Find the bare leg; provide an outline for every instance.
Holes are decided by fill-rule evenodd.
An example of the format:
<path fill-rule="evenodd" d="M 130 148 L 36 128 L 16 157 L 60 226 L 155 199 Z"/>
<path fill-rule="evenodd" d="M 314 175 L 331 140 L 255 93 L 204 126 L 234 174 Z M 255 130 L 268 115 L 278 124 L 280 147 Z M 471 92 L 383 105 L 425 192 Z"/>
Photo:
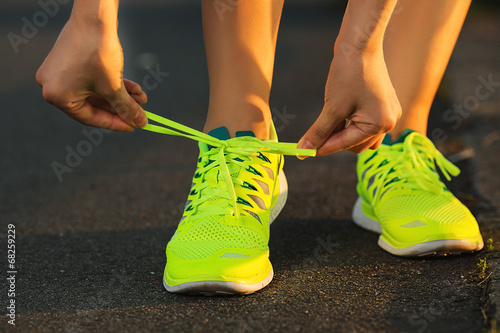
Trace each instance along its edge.
<path fill-rule="evenodd" d="M 277 34 L 284 0 L 235 1 L 221 0 L 223 1 L 202 0 L 204 35 L 209 75 L 210 93 L 208 115 L 204 130 L 206 132 L 223 125 L 228 129 L 230 136 L 234 137 L 236 131 L 252 130 L 259 139 L 269 139 L 269 128 L 271 121 L 271 115 L 269 105 L 269 98 L 272 80 Z"/>
<path fill-rule="evenodd" d="M 393 139 L 397 138 L 405 128 L 410 128 L 425 135 L 427 130 L 427 122 L 430 108 L 447 65 L 470 5 L 471 0 L 400 0 L 392 17 L 385 36 L 384 47 L 385 58 L 388 68 L 390 77 L 395 89 L 402 108 L 402 116 L 390 134 Z"/>

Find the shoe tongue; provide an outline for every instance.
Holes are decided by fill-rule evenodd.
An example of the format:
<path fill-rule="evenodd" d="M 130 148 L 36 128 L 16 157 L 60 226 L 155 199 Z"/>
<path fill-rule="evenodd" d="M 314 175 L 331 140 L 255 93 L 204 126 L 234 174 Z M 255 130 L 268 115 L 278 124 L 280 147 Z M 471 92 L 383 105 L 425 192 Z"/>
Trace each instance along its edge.
<path fill-rule="evenodd" d="M 251 131 L 238 131 L 234 134 L 236 134 L 236 137 L 246 137 L 244 136 L 252 137 L 256 137 L 255 134 Z"/>
<path fill-rule="evenodd" d="M 390 136 L 389 133 L 386 134 L 382 143 L 382 144 L 391 146 L 392 145 L 399 143 L 403 143 L 406 137 L 406 136 L 415 131 L 411 129 L 405 129 L 401 134 L 394 142 L 392 141 Z"/>
<path fill-rule="evenodd" d="M 228 131 L 226 127 L 220 127 L 210 131 L 208 134 L 211 136 L 216 138 L 220 140 L 226 140 L 230 139 L 230 137 Z M 236 137 L 243 137 L 247 136 L 251 137 L 255 137 L 255 134 L 251 131 L 237 131 L 236 133 Z M 210 145 L 205 145 L 207 146 L 207 150 L 214 148 L 214 147 Z"/>
<path fill-rule="evenodd" d="M 226 127 L 220 127 L 210 131 L 208 134 L 211 136 L 220 140 L 226 140 L 230 139 L 230 137 Z M 199 142 L 199 147 L 201 152 L 206 152 L 216 147 L 207 144 L 205 143 Z"/>
<path fill-rule="evenodd" d="M 226 140 L 230 139 L 230 137 L 226 127 L 220 127 L 210 131 L 208 134 L 211 136 L 216 138 L 220 140 Z"/>
<path fill-rule="evenodd" d="M 226 127 L 220 127 L 210 131 L 208 134 L 220 140 L 226 140 L 230 139 L 230 137 L 228 131 Z M 252 137 L 256 137 L 254 133 L 251 131 L 238 131 L 235 133 L 237 138 L 238 137 L 243 137 L 247 136 Z"/>
<path fill-rule="evenodd" d="M 211 136 L 220 140 L 229 140 L 230 138 L 228 131 L 226 127 L 220 127 L 210 131 L 208 134 Z M 232 176 L 236 177 L 241 169 L 241 166 L 233 165 L 229 165 L 229 171 Z M 255 137 L 255 134 L 251 131 L 237 131 L 235 137 L 244 137 L 246 136 Z M 216 147 L 200 142 L 199 143 L 199 147 L 201 152 L 206 152 Z M 218 183 L 220 178 L 219 172 L 215 173 L 211 173 L 209 177 L 211 177 L 212 182 Z"/>

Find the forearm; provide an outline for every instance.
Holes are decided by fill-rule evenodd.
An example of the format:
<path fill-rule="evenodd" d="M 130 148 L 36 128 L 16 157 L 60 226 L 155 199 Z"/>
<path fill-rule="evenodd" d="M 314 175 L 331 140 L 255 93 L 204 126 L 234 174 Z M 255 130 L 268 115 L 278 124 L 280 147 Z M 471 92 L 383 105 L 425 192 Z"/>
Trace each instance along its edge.
<path fill-rule="evenodd" d="M 347 56 L 354 54 L 360 54 L 381 52 L 383 48 L 383 40 L 386 29 L 397 2 L 397 0 L 349 0 L 340 31 L 337 39 L 335 43 L 335 52 L 336 56 L 340 52 Z"/>
<path fill-rule="evenodd" d="M 75 0 L 74 3 L 70 19 L 80 25 L 93 27 L 99 29 L 107 30 L 117 32 L 118 22 L 117 16 L 118 12 L 119 0 Z"/>

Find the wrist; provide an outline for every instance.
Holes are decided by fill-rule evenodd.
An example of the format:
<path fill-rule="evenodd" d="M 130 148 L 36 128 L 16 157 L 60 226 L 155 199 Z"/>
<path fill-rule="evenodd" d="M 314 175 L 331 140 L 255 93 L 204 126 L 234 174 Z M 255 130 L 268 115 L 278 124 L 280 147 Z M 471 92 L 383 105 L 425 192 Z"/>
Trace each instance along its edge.
<path fill-rule="evenodd" d="M 340 62 L 349 64 L 353 62 L 369 62 L 384 58 L 383 41 L 373 41 L 373 40 L 368 43 L 362 45 L 352 42 L 352 39 L 346 39 L 338 38 L 335 43 L 334 50 L 334 60 L 340 63 Z"/>
<path fill-rule="evenodd" d="M 75 0 L 71 14 L 70 20 L 79 26 L 89 30 L 112 31 L 116 32 L 118 25 L 118 0 Z"/>
<path fill-rule="evenodd" d="M 334 47 L 335 54 L 346 53 L 346 51 L 353 56 L 376 55 L 383 54 L 383 41 L 385 32 L 397 0 L 350 0 L 348 4 L 339 34 Z"/>
<path fill-rule="evenodd" d="M 363 40 L 356 36 L 352 37 L 348 36 L 339 36 L 334 45 L 334 56 L 342 56 L 346 58 L 350 58 L 354 57 L 361 58 L 376 56 L 382 54 L 383 54 L 383 38 L 374 38 Z"/>

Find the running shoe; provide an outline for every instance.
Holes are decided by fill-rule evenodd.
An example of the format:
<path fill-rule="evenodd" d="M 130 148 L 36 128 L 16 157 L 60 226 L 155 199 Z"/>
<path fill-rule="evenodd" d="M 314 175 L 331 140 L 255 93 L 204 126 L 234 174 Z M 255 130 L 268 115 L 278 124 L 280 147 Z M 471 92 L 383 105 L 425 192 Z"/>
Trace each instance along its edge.
<path fill-rule="evenodd" d="M 439 168 L 448 181 L 459 174 L 460 170 L 443 156 L 426 136 L 407 128 L 394 143 L 387 134 L 382 145 L 376 150 L 368 150 L 358 156 L 357 169 L 358 182 L 357 189 L 359 196 L 353 210 L 353 221 L 361 227 L 380 234 L 378 244 L 385 250 L 397 256 L 422 256 L 456 254 L 481 250 L 483 246 L 483 240 L 476 220 L 468 209 L 449 191 L 441 180 L 437 170 Z"/>
<path fill-rule="evenodd" d="M 283 154 L 303 156 L 314 156 L 315 150 L 296 149 L 296 143 L 279 143 L 273 124 L 270 130 L 271 140 L 263 141 L 256 138 L 253 132 L 237 132 L 235 138 L 230 138 L 225 127 L 218 128 L 207 134 L 195 131 L 152 114 L 148 113 L 148 118 L 190 133 L 186 136 L 199 141 L 200 153 L 182 218 L 166 249 L 167 259 L 163 282 L 166 289 L 170 292 L 178 293 L 212 295 L 221 294 L 249 294 L 261 289 L 270 283 L 273 277 L 273 269 L 269 259 L 269 251 L 268 244 L 271 224 L 276 218 L 284 206 L 287 198 L 287 184 L 283 169 L 284 160 Z M 148 124 L 145 129 L 168 134 L 183 135 Z"/>

